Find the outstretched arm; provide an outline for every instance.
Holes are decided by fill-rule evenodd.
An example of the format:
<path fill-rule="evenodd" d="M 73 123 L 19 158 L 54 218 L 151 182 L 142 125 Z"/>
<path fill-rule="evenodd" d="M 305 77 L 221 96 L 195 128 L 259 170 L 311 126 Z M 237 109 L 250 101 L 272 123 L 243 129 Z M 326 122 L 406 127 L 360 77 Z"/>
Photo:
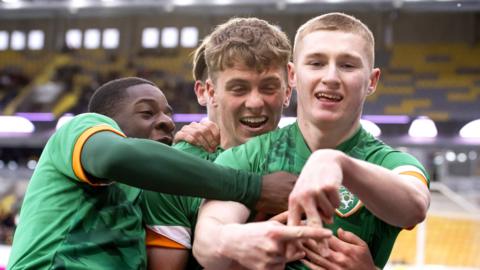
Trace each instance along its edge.
<path fill-rule="evenodd" d="M 195 157 L 154 141 L 141 139 L 124 138 L 112 132 L 105 131 L 96 133 L 87 140 L 81 152 L 81 161 L 83 169 L 96 183 L 109 182 L 113 180 L 141 188 L 166 193 L 201 197 L 222 200 L 228 200 L 237 201 L 253 208 L 260 197 L 261 185 L 261 176 L 239 171 L 216 165 L 210 162 Z"/>
<path fill-rule="evenodd" d="M 395 172 L 373 164 L 352 158 L 337 150 L 318 150 L 311 155 L 304 168 L 289 198 L 289 223 L 294 224 L 299 224 L 302 213 L 307 214 L 307 219 L 314 223 L 321 223 L 321 220 L 328 222 L 332 221 L 334 213 L 340 202 L 338 191 L 342 184 L 353 193 L 357 195 L 369 210 L 381 219 L 392 225 L 405 228 L 412 227 L 424 220 L 430 201 L 430 195 L 425 176 L 417 172 Z"/>

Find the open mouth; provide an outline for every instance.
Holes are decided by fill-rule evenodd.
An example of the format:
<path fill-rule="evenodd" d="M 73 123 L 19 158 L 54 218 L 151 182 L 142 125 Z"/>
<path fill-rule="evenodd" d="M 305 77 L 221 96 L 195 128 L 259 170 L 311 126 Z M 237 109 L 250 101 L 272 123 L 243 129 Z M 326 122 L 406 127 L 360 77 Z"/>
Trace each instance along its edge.
<path fill-rule="evenodd" d="M 247 126 L 251 128 L 259 128 L 266 124 L 268 120 L 268 117 L 264 116 L 259 116 L 257 117 L 243 117 L 239 120 L 241 124 Z"/>
<path fill-rule="evenodd" d="M 315 96 L 318 100 L 322 100 L 332 102 L 339 102 L 344 98 L 340 95 L 329 93 L 319 92 L 315 94 Z"/>

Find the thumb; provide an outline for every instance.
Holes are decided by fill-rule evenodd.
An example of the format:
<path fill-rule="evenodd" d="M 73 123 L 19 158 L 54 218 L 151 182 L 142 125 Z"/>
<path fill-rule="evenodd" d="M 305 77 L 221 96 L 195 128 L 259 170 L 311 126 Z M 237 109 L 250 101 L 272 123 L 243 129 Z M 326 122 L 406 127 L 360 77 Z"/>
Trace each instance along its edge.
<path fill-rule="evenodd" d="M 344 231 L 343 229 L 339 228 L 337 232 L 338 237 L 339 239 L 348 243 L 360 246 L 366 246 L 366 244 L 361 238 L 354 234 L 348 231 Z"/>

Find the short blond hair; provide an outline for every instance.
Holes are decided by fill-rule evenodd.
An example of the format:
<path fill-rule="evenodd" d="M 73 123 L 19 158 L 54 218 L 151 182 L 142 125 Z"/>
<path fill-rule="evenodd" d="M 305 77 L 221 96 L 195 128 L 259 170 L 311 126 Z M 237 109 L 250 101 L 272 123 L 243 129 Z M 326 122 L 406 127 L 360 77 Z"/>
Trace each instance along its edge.
<path fill-rule="evenodd" d="M 362 22 L 353 16 L 342 13 L 329 13 L 318 16 L 311 19 L 299 27 L 295 36 L 293 58 L 295 59 L 297 53 L 296 50 L 300 41 L 307 35 L 316 31 L 338 31 L 356 34 L 363 38 L 366 42 L 367 46 L 367 58 L 370 62 L 370 66 L 373 67 L 374 61 L 374 37 L 370 29 Z"/>
<path fill-rule="evenodd" d="M 205 58 L 209 76 L 214 80 L 217 72 L 233 67 L 235 64 L 240 63 L 250 68 L 254 68 L 260 72 L 269 68 L 273 65 L 281 66 L 286 68 L 291 56 L 291 44 L 286 34 L 276 27 L 266 21 L 252 17 L 250 18 L 235 18 L 231 19 L 224 24 L 218 25 L 210 35 L 205 47 Z"/>

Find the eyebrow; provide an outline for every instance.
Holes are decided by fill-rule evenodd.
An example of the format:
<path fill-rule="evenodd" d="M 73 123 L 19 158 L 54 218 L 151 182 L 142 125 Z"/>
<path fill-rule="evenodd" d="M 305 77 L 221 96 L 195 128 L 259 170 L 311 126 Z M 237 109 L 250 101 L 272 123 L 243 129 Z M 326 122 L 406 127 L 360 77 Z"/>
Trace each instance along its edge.
<path fill-rule="evenodd" d="M 228 81 L 227 80 L 226 87 L 227 88 L 233 86 L 231 85 L 240 84 L 250 84 L 250 81 L 245 79 L 238 79 L 234 78 L 236 79 L 232 79 Z"/>
<path fill-rule="evenodd" d="M 249 80 L 245 79 L 231 79 L 233 80 L 229 80 L 226 84 L 226 87 L 230 87 L 231 85 L 238 84 L 251 84 L 251 82 Z M 270 76 L 260 80 L 260 83 L 271 82 L 281 82 L 281 78 L 280 78 L 276 76 Z"/>
<path fill-rule="evenodd" d="M 353 54 L 347 53 L 343 53 L 338 56 L 340 58 L 344 58 L 356 60 L 361 61 L 361 57 Z M 311 53 L 306 55 L 305 59 L 318 58 L 320 57 L 325 58 L 326 56 L 326 54 L 322 53 Z"/>
<path fill-rule="evenodd" d="M 139 100 L 138 100 L 133 104 L 136 105 L 143 103 L 149 103 L 150 105 L 153 104 L 157 104 L 157 103 L 154 99 L 148 98 L 143 98 Z"/>
<path fill-rule="evenodd" d="M 351 54 L 341 54 L 340 57 L 343 58 L 351 59 L 355 61 L 360 61 L 361 63 L 362 59 L 360 56 L 359 56 Z"/>
<path fill-rule="evenodd" d="M 282 80 L 282 79 L 276 76 L 270 76 L 268 77 L 263 79 L 259 82 L 263 83 L 268 82 L 266 83 L 273 82 L 281 82 Z"/>
<path fill-rule="evenodd" d="M 151 106 L 159 107 L 159 105 L 154 99 L 148 98 L 142 98 L 134 103 L 134 106 L 138 105 L 142 103 L 146 103 L 150 105 Z M 172 106 L 168 105 L 168 100 L 167 102 L 166 108 L 166 112 L 172 114 L 173 112 Z"/>

